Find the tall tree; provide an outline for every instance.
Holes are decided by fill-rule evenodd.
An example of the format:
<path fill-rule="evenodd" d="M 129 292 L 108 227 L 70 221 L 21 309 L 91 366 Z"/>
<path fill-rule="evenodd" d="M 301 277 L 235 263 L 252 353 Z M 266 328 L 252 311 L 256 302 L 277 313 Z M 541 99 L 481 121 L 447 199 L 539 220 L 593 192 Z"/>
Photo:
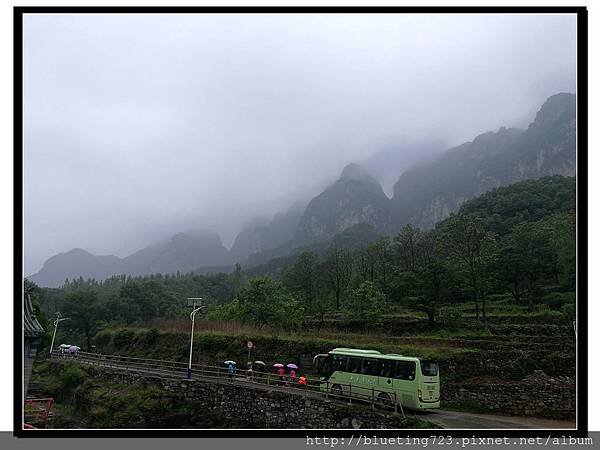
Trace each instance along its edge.
<path fill-rule="evenodd" d="M 490 265 L 495 256 L 495 235 L 485 229 L 482 219 L 473 215 L 459 215 L 452 216 L 444 222 L 440 231 L 447 253 L 464 269 L 471 290 L 475 306 L 476 318 L 480 319 L 480 305 L 481 307 L 481 320 L 486 323 L 486 306 L 485 302 L 487 287 L 489 283 L 488 278 L 491 274 Z"/>
<path fill-rule="evenodd" d="M 308 251 L 302 253 L 297 259 L 294 264 L 288 267 L 283 274 L 283 285 L 291 292 L 292 292 L 299 301 L 304 304 L 309 311 L 314 311 L 318 294 L 318 288 L 319 274 L 318 267 L 319 261 L 317 255 L 312 252 Z"/>
<path fill-rule="evenodd" d="M 415 239 L 405 240 L 411 244 L 404 248 L 410 250 L 404 253 L 408 257 L 402 264 L 402 270 L 396 280 L 396 287 L 404 291 L 403 304 L 412 309 L 423 312 L 427 315 L 430 326 L 434 327 L 437 314 L 441 305 L 448 303 L 454 299 L 454 293 L 456 292 L 454 272 L 444 252 L 444 248 L 441 244 L 441 239 L 435 231 L 424 232 L 408 228 L 404 231 L 411 234 Z M 410 264 L 405 263 L 410 260 Z"/>
<path fill-rule="evenodd" d="M 75 290 L 66 295 L 63 307 L 63 314 L 71 319 L 67 323 L 68 328 L 82 332 L 86 340 L 86 351 L 90 351 L 91 347 L 91 338 L 96 333 L 97 329 L 99 315 L 98 312 L 98 299 L 96 291 L 86 290 Z"/>
<path fill-rule="evenodd" d="M 389 295 L 389 279 L 391 271 L 392 247 L 390 240 L 386 237 L 382 237 L 373 244 L 371 246 L 375 255 L 375 280 L 385 295 Z"/>
<path fill-rule="evenodd" d="M 235 297 L 237 294 L 244 283 L 244 277 L 242 273 L 242 271 L 241 264 L 237 263 L 236 262 L 235 267 L 235 268 L 232 274 L 231 275 L 231 283 L 233 287 L 233 291 Z"/>
<path fill-rule="evenodd" d="M 366 328 L 370 328 L 380 326 L 382 317 L 386 307 L 386 297 L 371 281 L 365 281 L 356 289 L 354 289 L 342 308 L 344 319 L 351 320 L 362 321 Z"/>
<path fill-rule="evenodd" d="M 394 238 L 393 243 L 394 254 L 397 262 L 403 271 L 416 272 L 421 257 L 420 252 L 424 235 L 423 231 L 407 223 L 402 229 Z"/>
<path fill-rule="evenodd" d="M 340 311 L 341 303 L 341 298 L 343 293 L 347 288 L 351 279 L 352 273 L 352 258 L 350 252 L 344 249 L 338 248 L 333 248 L 327 255 L 322 265 L 323 273 L 325 279 L 333 291 L 335 296 L 335 300 L 336 310 Z"/>
<path fill-rule="evenodd" d="M 525 295 L 528 312 L 533 310 L 533 299 L 543 277 L 552 275 L 555 255 L 551 240 L 552 236 L 551 229 L 545 221 L 537 222 L 525 222 L 515 225 L 503 241 L 500 253 L 499 263 L 501 267 L 501 275 L 510 288 L 512 294 L 516 301 L 521 301 Z"/>
<path fill-rule="evenodd" d="M 295 328 L 301 325 L 303 309 L 294 298 L 283 290 L 281 284 L 267 277 L 258 277 L 250 279 L 249 286 L 241 289 L 234 303 L 234 307 L 239 318 L 244 322 L 254 323 L 260 327 L 267 326 L 276 326 L 284 328 Z"/>
<path fill-rule="evenodd" d="M 556 214 L 547 219 L 546 223 L 549 230 L 550 242 L 554 255 L 554 268 L 553 270 L 555 277 L 561 285 L 575 291 L 576 279 L 576 217 L 574 212 Z"/>

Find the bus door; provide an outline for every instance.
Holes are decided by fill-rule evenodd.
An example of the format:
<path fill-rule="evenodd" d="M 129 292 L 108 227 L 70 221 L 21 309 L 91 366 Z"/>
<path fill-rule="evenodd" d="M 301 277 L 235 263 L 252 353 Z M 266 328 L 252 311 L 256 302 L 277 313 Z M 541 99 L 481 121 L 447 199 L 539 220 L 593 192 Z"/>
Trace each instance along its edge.
<path fill-rule="evenodd" d="M 349 385 L 344 387 L 348 394 L 351 388 L 353 395 L 363 395 L 365 390 L 361 387 L 364 385 L 364 377 L 362 373 L 362 357 L 351 356 L 348 358 L 347 375 L 347 384 Z M 350 385 L 352 386 L 350 389 Z"/>
<path fill-rule="evenodd" d="M 331 374 L 332 368 L 332 357 L 328 354 L 317 354 L 313 359 L 313 367 L 317 372 L 321 378 L 327 379 Z"/>
<path fill-rule="evenodd" d="M 361 371 L 362 375 L 362 382 L 361 387 L 364 389 L 360 392 L 364 397 L 370 398 L 373 394 L 377 395 L 378 387 L 378 360 L 374 358 L 363 358 Z"/>
<path fill-rule="evenodd" d="M 389 394 L 393 400 L 394 394 L 393 396 L 394 388 L 393 381 L 394 377 L 395 361 L 391 360 L 380 359 L 378 365 L 379 378 L 378 379 L 378 385 L 379 392 L 385 392 Z"/>
<path fill-rule="evenodd" d="M 415 408 L 418 406 L 417 393 L 419 386 L 416 379 L 416 363 L 413 361 L 395 361 L 395 367 L 393 385 L 397 400 L 404 406 L 411 408 Z"/>

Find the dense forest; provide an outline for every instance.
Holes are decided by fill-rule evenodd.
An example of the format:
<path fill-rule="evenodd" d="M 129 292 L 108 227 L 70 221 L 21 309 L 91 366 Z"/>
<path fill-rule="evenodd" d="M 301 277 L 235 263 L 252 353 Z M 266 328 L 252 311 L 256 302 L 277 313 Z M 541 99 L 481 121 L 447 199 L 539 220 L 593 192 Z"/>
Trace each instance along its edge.
<path fill-rule="evenodd" d="M 428 230 L 406 225 L 396 235 L 379 237 L 358 246 L 343 239 L 333 239 L 318 251 L 309 250 L 274 263 L 280 269 L 259 277 L 237 265 L 233 273 L 200 275 L 192 273 L 136 277 L 118 276 L 101 281 L 80 279 L 68 280 L 59 288 L 41 288 L 26 282 L 40 311 L 48 318 L 58 311 L 70 318 L 61 326 L 66 334 L 80 338 L 85 348 L 91 348 L 95 336 L 100 330 L 123 325 L 140 325 L 166 319 L 185 319 L 190 312 L 185 298 L 201 296 L 208 308 L 205 320 L 230 320 L 258 327 L 292 330 L 324 323 L 326 319 L 363 322 L 365 328 L 378 329 L 385 317 L 401 312 L 422 317 L 432 328 L 453 323 L 460 324 L 465 314 L 470 314 L 484 328 L 488 320 L 490 299 L 503 296 L 527 312 L 545 310 L 571 321 L 575 315 L 576 246 L 575 241 L 575 178 L 552 176 L 499 188 L 464 203 L 458 212 Z"/>

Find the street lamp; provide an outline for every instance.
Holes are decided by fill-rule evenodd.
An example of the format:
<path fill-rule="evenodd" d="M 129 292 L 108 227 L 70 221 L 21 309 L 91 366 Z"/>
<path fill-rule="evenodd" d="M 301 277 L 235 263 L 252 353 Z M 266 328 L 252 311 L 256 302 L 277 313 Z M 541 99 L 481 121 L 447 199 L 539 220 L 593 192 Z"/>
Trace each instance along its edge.
<path fill-rule="evenodd" d="M 187 298 L 189 307 L 190 303 L 193 307 L 191 314 L 190 312 L 191 326 L 190 351 L 189 352 L 189 363 L 187 373 L 187 379 L 192 379 L 192 355 L 193 341 L 195 320 L 195 316 L 198 311 L 205 308 L 205 306 L 200 306 L 196 307 L 196 303 L 201 301 L 203 298 Z"/>
<path fill-rule="evenodd" d="M 65 320 L 67 320 L 70 318 L 62 318 L 60 312 L 56 312 L 57 317 L 54 323 L 54 331 L 50 349 L 49 353 L 51 358 L 52 355 L 53 347 L 55 339 L 58 323 Z"/>

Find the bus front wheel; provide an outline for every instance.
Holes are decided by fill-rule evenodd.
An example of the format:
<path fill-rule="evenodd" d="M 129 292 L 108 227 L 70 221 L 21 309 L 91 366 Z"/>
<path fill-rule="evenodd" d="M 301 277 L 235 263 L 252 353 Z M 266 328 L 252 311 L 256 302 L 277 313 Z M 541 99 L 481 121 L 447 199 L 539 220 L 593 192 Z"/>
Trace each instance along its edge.
<path fill-rule="evenodd" d="M 331 394 L 336 397 L 341 397 L 342 395 L 342 389 L 340 385 L 339 385 L 336 384 L 331 387 Z"/>

